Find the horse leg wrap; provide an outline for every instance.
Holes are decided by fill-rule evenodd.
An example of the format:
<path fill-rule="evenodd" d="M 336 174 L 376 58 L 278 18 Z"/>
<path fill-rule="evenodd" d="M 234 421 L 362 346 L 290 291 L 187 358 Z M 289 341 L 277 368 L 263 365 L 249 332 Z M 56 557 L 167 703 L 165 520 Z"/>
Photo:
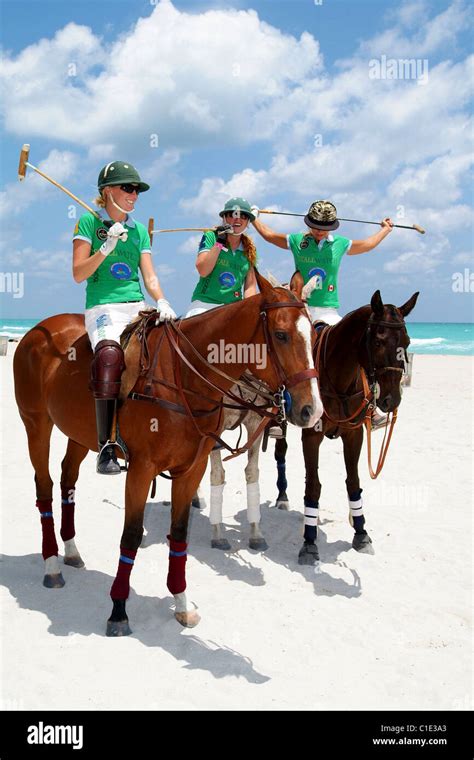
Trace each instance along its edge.
<path fill-rule="evenodd" d="M 173 595 L 180 594 L 186 590 L 185 566 L 187 557 L 187 542 L 174 541 L 169 534 L 167 537 L 170 546 L 169 557 L 169 567 L 167 579 L 167 586 L 169 590 Z"/>
<path fill-rule="evenodd" d="M 365 519 L 363 513 L 363 501 L 361 497 L 362 489 L 359 489 L 348 496 L 350 515 L 356 533 L 364 532 Z"/>
<path fill-rule="evenodd" d="M 60 534 L 63 541 L 67 541 L 75 537 L 75 532 L 74 516 L 75 508 L 75 488 L 73 487 L 61 486 L 62 507 L 61 508 L 61 527 Z"/>
<path fill-rule="evenodd" d="M 225 483 L 218 485 L 211 485 L 210 500 L 210 521 L 211 525 L 214 525 L 222 523 L 223 489 L 224 490 Z"/>
<path fill-rule="evenodd" d="M 117 574 L 111 589 L 110 595 L 113 600 L 127 600 L 129 595 L 130 587 L 130 574 L 134 563 L 135 557 L 137 552 L 120 547 L 120 555 Z"/>
<path fill-rule="evenodd" d="M 247 483 L 247 517 L 249 523 L 260 523 L 261 516 L 260 513 L 260 496 L 259 481 L 252 483 Z"/>
<path fill-rule="evenodd" d="M 317 537 L 317 529 L 319 509 L 319 502 L 305 497 L 304 500 L 304 540 L 309 543 L 314 544 Z"/>
<path fill-rule="evenodd" d="M 283 492 L 287 490 L 288 485 L 286 477 L 286 463 L 285 459 L 281 460 L 277 460 L 277 467 L 278 473 L 277 482 L 277 486 L 279 493 Z"/>
<path fill-rule="evenodd" d="M 39 510 L 41 516 L 42 536 L 42 555 L 44 560 L 47 560 L 49 557 L 58 555 L 58 547 L 55 535 L 53 514 L 52 509 L 52 499 L 48 499 L 44 500 L 36 500 L 36 505 Z"/>

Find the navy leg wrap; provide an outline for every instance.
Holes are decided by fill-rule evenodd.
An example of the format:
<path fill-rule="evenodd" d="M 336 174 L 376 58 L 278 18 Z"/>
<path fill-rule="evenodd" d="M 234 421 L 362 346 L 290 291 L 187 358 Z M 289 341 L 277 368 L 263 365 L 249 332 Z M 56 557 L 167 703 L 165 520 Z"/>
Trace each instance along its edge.
<path fill-rule="evenodd" d="M 286 491 L 287 487 L 286 470 L 286 463 L 285 459 L 281 460 L 277 460 L 278 477 L 277 478 L 277 486 L 279 493 Z"/>
<path fill-rule="evenodd" d="M 305 497 L 304 500 L 305 512 L 304 510 L 305 518 L 304 537 L 304 541 L 311 544 L 315 543 L 317 536 L 317 523 L 319 508 L 319 502 Z"/>

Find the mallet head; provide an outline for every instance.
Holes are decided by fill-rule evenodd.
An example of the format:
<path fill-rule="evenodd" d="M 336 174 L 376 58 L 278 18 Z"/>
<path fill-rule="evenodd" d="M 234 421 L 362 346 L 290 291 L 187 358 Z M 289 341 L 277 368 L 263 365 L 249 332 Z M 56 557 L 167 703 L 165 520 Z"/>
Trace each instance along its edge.
<path fill-rule="evenodd" d="M 153 242 L 153 238 L 154 222 L 154 218 L 149 218 L 148 229 L 148 231 L 150 239 L 150 243 L 152 246 Z"/>
<path fill-rule="evenodd" d="M 29 144 L 24 144 L 21 151 L 19 164 L 18 171 L 18 180 L 23 181 L 26 175 L 27 163 L 29 158 L 30 146 Z"/>

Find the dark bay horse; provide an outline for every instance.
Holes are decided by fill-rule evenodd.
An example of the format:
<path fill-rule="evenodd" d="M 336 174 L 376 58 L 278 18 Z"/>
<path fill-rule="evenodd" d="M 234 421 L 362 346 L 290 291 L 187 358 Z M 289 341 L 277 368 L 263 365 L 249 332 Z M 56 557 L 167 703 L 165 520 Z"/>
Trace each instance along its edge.
<path fill-rule="evenodd" d="M 301 431 L 306 475 L 304 506 L 305 523 L 304 542 L 298 557 L 299 564 L 314 565 L 320 560 L 316 542 L 321 486 L 318 473 L 319 448 L 325 436 L 329 438 L 341 437 L 346 471 L 346 483 L 349 505 L 349 519 L 355 530 L 352 545 L 358 552 L 373 553 L 372 542 L 365 528 L 358 467 L 363 438 L 363 421 L 369 405 L 374 403 L 382 412 L 389 413 L 397 409 L 401 400 L 400 384 L 409 340 L 404 319 L 415 306 L 419 293 L 415 293 L 407 302 L 398 308 L 392 305 L 384 305 L 378 289 L 372 297 L 370 306 L 364 306 L 348 314 L 336 325 L 324 328 L 315 347 L 316 366 L 325 413 L 316 426 Z M 287 510 L 288 504 L 285 459 L 287 448 L 286 439 L 276 440 L 275 454 L 278 470 L 278 489 L 277 506 Z M 370 392 L 364 393 L 361 369 L 366 373 Z"/>
<path fill-rule="evenodd" d="M 152 326 L 147 335 L 148 362 L 146 376 L 139 370 L 144 351 L 136 334 L 132 335 L 125 357 L 127 366 L 122 382 L 123 398 L 118 414 L 120 433 L 129 450 L 129 464 L 125 485 L 125 521 L 121 539 L 118 571 L 111 590 L 113 610 L 107 625 L 107 635 L 118 636 L 130 633 L 126 611 L 131 569 L 143 534 L 143 511 L 153 478 L 167 470 L 173 478 L 169 562 L 167 584 L 176 601 L 175 617 L 182 625 L 193 626 L 200 620 L 198 614 L 187 606 L 185 569 L 190 503 L 205 470 L 209 454 L 222 427 L 222 397 L 247 368 L 274 392 L 275 406 L 281 405 L 282 385 L 292 389 L 289 421 L 302 427 L 312 427 L 323 414 L 311 349 L 311 324 L 302 301 L 285 289 L 275 288 L 257 272 L 259 295 L 170 325 Z M 93 395 L 88 387 L 92 354 L 82 314 L 62 314 L 45 319 L 22 338 L 14 357 L 15 396 L 27 432 L 29 452 L 35 475 L 37 505 L 41 518 L 45 567 L 44 586 L 63 587 L 53 520 L 52 495 L 53 483 L 48 469 L 51 430 L 55 424 L 69 439 L 61 471 L 62 510 L 61 536 L 65 544 L 65 562 L 80 568 L 83 564 L 74 541 L 74 491 L 81 464 L 89 450 L 97 451 Z M 205 359 L 210 347 L 222 339 L 233 347 L 250 344 L 266 347 L 269 358 L 265 366 L 242 362 L 226 363 L 225 357 L 211 365 Z M 127 395 L 132 388 L 137 397 Z"/>

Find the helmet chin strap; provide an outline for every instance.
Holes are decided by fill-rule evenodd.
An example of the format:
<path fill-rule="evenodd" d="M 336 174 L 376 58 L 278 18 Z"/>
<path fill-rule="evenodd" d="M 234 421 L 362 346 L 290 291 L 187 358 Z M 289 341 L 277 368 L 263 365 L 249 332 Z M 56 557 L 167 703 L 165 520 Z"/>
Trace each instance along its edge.
<path fill-rule="evenodd" d="M 231 232 L 227 233 L 227 234 L 232 236 L 239 237 L 243 234 L 244 234 L 245 230 L 241 232 Z M 247 227 L 244 229 L 247 229 L 248 225 L 247 223 Z"/>
<path fill-rule="evenodd" d="M 115 201 L 113 197 L 112 192 L 110 189 L 108 195 L 114 207 L 121 211 L 122 213 L 127 214 L 135 210 L 135 209 L 134 205 L 131 209 L 126 210 L 119 206 Z"/>

